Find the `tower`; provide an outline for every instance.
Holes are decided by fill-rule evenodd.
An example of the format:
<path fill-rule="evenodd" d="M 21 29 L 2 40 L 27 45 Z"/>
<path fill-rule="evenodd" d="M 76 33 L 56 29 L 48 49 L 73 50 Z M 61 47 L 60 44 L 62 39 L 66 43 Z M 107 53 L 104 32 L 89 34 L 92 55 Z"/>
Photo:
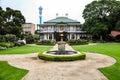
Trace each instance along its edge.
<path fill-rule="evenodd" d="M 41 5 L 39 8 L 39 16 L 40 24 L 42 24 L 42 11 L 43 9 Z"/>

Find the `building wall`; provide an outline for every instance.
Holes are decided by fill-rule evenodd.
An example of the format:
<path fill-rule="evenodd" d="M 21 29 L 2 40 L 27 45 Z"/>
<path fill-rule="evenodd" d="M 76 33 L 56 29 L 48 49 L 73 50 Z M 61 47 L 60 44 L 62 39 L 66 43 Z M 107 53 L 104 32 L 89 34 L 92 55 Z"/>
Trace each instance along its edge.
<path fill-rule="evenodd" d="M 40 40 L 55 40 L 54 37 L 54 32 L 56 31 L 60 33 L 64 32 L 68 32 L 67 37 L 68 40 L 71 40 L 69 39 L 73 40 L 77 40 L 83 38 L 81 37 L 86 37 L 85 33 L 86 35 L 86 32 L 82 31 L 81 30 L 81 26 L 79 25 L 65 25 L 59 24 L 61 25 L 40 25 L 36 26 L 39 28 L 37 28 L 39 32 L 40 31 L 38 34 L 40 35 Z"/>
<path fill-rule="evenodd" d="M 22 25 L 23 27 L 24 34 L 25 33 L 31 33 L 33 36 L 35 33 L 35 24 L 31 23 L 26 23 Z"/>
<path fill-rule="evenodd" d="M 44 31 L 42 32 L 46 31 L 50 32 L 48 31 L 59 31 L 57 32 L 62 31 L 75 31 L 73 32 L 77 31 L 81 31 L 81 27 L 79 26 L 64 26 L 63 24 L 64 28 L 62 30 L 61 28 L 63 27 L 59 26 L 48 26 L 44 25 L 46 26 L 37 26 L 40 28 L 37 30 Z"/>

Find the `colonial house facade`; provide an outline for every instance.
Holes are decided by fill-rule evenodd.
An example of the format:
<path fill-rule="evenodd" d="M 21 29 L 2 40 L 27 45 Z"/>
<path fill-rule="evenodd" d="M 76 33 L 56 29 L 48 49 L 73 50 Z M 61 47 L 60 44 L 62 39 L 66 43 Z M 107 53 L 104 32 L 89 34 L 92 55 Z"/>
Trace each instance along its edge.
<path fill-rule="evenodd" d="M 75 20 L 73 20 L 67 17 L 57 17 L 53 19 L 45 22 L 42 24 L 37 24 L 37 32 L 40 36 L 40 40 L 56 40 L 58 41 L 59 40 L 61 40 L 59 39 L 57 40 L 58 37 L 59 38 L 63 38 L 65 40 L 76 40 L 80 39 L 84 37 L 86 37 L 86 31 L 81 31 L 82 26 L 81 26 L 80 22 L 79 22 Z M 55 34 L 57 33 L 58 35 Z"/>

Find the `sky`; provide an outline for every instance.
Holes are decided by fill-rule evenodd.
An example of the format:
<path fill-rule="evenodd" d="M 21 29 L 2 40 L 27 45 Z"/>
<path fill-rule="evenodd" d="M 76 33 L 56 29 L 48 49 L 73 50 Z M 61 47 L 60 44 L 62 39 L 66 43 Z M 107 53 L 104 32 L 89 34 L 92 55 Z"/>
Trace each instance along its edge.
<path fill-rule="evenodd" d="M 50 20 L 54 18 L 56 18 L 56 13 L 58 13 L 58 17 L 62 17 L 61 16 L 65 17 L 66 15 L 65 16 L 66 12 L 68 14 L 68 18 L 79 21 L 79 22 L 84 23 L 84 19 L 82 17 L 82 13 L 85 7 L 85 5 L 86 5 L 92 2 L 94 0 L 0 0 L 0 6 L 2 6 L 2 7 L 5 11 L 6 7 L 9 7 L 16 10 L 20 10 L 24 16 L 26 20 L 27 23 L 30 23 L 39 24 L 39 7 L 42 6 L 43 10 L 42 9 L 42 14 L 43 22 Z"/>

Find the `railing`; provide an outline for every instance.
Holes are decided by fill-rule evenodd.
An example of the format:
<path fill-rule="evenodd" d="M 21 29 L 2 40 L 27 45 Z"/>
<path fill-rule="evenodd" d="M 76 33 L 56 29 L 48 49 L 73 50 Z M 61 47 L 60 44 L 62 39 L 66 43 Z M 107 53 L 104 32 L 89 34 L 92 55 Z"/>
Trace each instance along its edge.
<path fill-rule="evenodd" d="M 74 33 L 86 33 L 86 31 L 63 31 L 65 30 L 61 31 L 57 30 L 56 32 L 61 32 L 59 33 L 63 32 Z M 47 31 L 39 30 L 37 30 L 37 33 L 54 33 L 56 31 L 51 30 Z"/>

